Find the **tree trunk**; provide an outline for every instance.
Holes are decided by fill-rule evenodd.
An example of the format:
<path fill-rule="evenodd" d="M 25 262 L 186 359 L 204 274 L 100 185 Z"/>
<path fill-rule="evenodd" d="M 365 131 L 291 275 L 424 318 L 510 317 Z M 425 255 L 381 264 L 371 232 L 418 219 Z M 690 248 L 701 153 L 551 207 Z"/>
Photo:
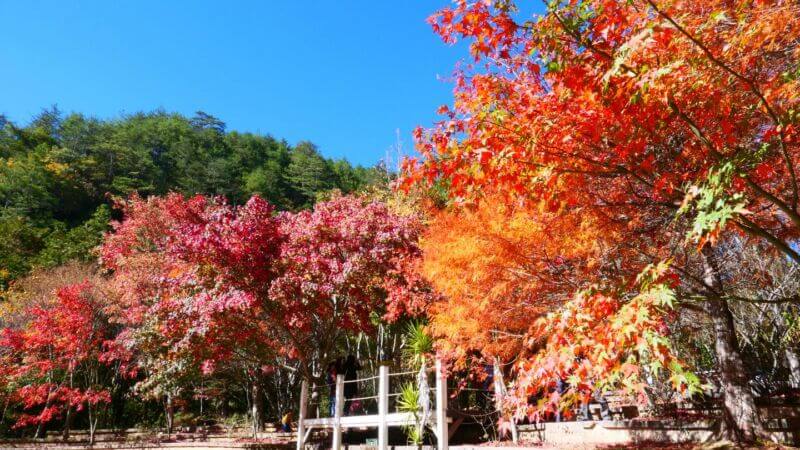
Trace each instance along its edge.
<path fill-rule="evenodd" d="M 708 297 L 706 304 L 713 328 L 715 343 L 715 351 L 723 397 L 723 412 L 726 428 L 726 433 L 731 438 L 738 441 L 755 441 L 765 436 L 765 432 L 759 417 L 752 392 L 751 392 L 737 340 L 733 317 L 726 300 L 720 297 L 723 292 L 723 287 L 713 249 L 706 245 L 702 251 L 704 267 L 704 282 L 714 290 Z"/>
<path fill-rule="evenodd" d="M 44 423 L 40 421 L 37 426 L 34 436 L 35 439 L 45 439 L 45 432 L 46 428 Z M 51 388 L 48 393 L 47 398 L 45 402 L 44 409 L 46 409 L 50 406 L 51 400 L 51 396 L 54 390 Z"/>
<path fill-rule="evenodd" d="M 93 446 L 95 441 L 95 432 L 97 424 L 98 419 L 92 408 L 92 404 L 88 402 L 88 406 L 87 408 L 88 412 L 89 430 L 89 446 Z"/>
<path fill-rule="evenodd" d="M 252 401 L 252 405 L 253 437 L 257 438 L 258 433 L 261 431 L 263 418 L 262 411 L 261 393 L 260 388 L 258 382 L 253 382 L 251 388 Z"/>
<path fill-rule="evenodd" d="M 173 398 L 171 393 L 167 393 L 165 401 L 166 425 L 168 438 L 170 437 L 173 430 L 174 420 L 174 415 Z"/>
<path fill-rule="evenodd" d="M 72 417 L 73 417 L 72 412 L 72 406 L 68 404 L 65 415 L 64 428 L 62 432 L 62 438 L 65 442 L 68 440 L 70 436 Z M 74 372 L 70 372 L 70 388 L 73 388 L 74 378 Z"/>
<path fill-rule="evenodd" d="M 43 423 L 39 422 L 37 425 L 37 428 L 35 432 L 34 437 L 36 439 L 44 439 L 45 437 L 45 428 Z"/>
<path fill-rule="evenodd" d="M 64 427 L 62 433 L 62 439 L 65 441 L 69 440 L 70 436 L 72 417 L 73 417 L 72 412 L 72 407 L 68 406 L 66 410 L 65 415 Z"/>
<path fill-rule="evenodd" d="M 789 370 L 789 383 L 791 388 L 796 389 L 800 389 L 800 358 L 794 348 L 788 346 L 784 351 L 785 356 L 787 365 Z"/>
<path fill-rule="evenodd" d="M 493 364 L 493 373 L 494 391 L 495 407 L 501 417 L 502 417 L 509 421 L 509 426 L 512 438 L 512 442 L 516 445 L 519 441 L 517 427 L 513 415 L 506 417 L 501 399 L 506 395 L 506 388 L 503 376 L 502 368 L 498 357 L 494 357 Z"/>

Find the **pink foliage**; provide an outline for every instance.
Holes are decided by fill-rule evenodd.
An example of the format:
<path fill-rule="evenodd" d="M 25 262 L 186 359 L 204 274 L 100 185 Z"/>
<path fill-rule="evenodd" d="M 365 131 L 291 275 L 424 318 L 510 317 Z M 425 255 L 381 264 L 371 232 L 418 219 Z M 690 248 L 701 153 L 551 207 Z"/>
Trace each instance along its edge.
<path fill-rule="evenodd" d="M 221 363 L 243 355 L 270 363 L 275 356 L 304 360 L 325 340 L 345 331 L 371 331 L 370 312 L 383 311 L 395 318 L 409 309 L 401 305 L 421 303 L 409 298 L 428 294 L 421 280 L 410 277 L 406 262 L 417 258 L 420 225 L 416 218 L 394 215 L 385 204 L 354 197 L 339 197 L 317 204 L 312 211 L 276 214 L 272 206 L 256 195 L 242 207 L 229 206 L 223 199 L 197 196 L 188 199 L 176 194 L 144 200 L 135 196 L 121 205 L 126 219 L 114 225 L 114 232 L 108 235 L 101 252 L 104 265 L 114 271 L 112 282 L 121 301 L 113 316 L 126 327 L 113 347 L 120 356 L 130 360 L 137 337 L 136 330 L 155 319 L 162 342 L 153 349 L 192 359 L 202 373 L 212 373 Z"/>

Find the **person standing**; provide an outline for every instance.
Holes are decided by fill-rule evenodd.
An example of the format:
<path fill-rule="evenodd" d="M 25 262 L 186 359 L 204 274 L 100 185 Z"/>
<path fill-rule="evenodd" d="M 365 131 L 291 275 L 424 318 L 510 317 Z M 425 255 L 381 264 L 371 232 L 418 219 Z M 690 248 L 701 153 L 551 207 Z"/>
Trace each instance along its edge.
<path fill-rule="evenodd" d="M 343 365 L 342 370 L 344 377 L 345 383 L 344 387 L 345 405 L 344 404 L 345 414 L 351 414 L 352 399 L 358 395 L 358 389 L 357 378 L 357 374 L 362 368 L 356 358 L 353 354 L 349 354 Z"/>
<path fill-rule="evenodd" d="M 326 370 L 326 380 L 329 390 L 329 409 L 330 417 L 334 417 L 336 409 L 336 383 L 337 375 L 341 373 L 341 369 L 343 364 L 342 358 L 338 357 L 336 360 L 329 363 Z"/>

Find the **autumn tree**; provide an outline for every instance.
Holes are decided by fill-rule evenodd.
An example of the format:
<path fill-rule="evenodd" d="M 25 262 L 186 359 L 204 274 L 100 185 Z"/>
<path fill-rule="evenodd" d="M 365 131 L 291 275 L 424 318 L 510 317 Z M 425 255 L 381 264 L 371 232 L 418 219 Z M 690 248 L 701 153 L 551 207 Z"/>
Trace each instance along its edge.
<path fill-rule="evenodd" d="M 699 382 L 686 369 L 666 335 L 668 319 L 675 298 L 670 283 L 671 275 L 668 265 L 647 268 L 643 274 L 628 273 L 631 279 L 637 279 L 633 289 L 611 289 L 626 271 L 617 264 L 607 264 L 605 260 L 611 252 L 619 252 L 619 244 L 612 235 L 599 236 L 597 227 L 587 214 L 554 214 L 540 208 L 531 208 L 521 201 L 508 206 L 497 195 L 464 210 L 445 210 L 434 219 L 422 239 L 423 256 L 421 271 L 443 296 L 428 309 L 430 319 L 429 330 L 438 339 L 438 351 L 459 368 L 468 369 L 498 362 L 513 364 L 515 368 L 514 395 L 509 403 L 520 419 L 525 415 L 540 421 L 544 413 L 569 412 L 569 406 L 580 405 L 586 395 L 597 389 L 624 388 L 634 394 L 643 394 L 642 373 L 666 372 L 666 381 L 679 391 L 697 389 Z M 558 381 L 569 381 L 566 387 L 557 390 Z M 541 399 L 536 404 L 526 403 L 531 396 Z"/>
<path fill-rule="evenodd" d="M 115 226 L 115 232 L 107 238 L 102 249 L 103 264 L 114 272 L 110 283 L 116 299 L 111 316 L 124 327 L 114 345 L 117 358 L 126 362 L 131 372 L 144 371 L 145 378 L 136 387 L 142 395 L 163 400 L 168 429 L 172 427 L 173 400 L 187 384 L 185 380 L 202 372 L 212 373 L 217 364 L 224 363 L 240 368 L 251 381 L 248 385 L 257 392 L 258 373 L 271 364 L 280 348 L 271 331 L 257 316 L 263 312 L 259 299 L 276 275 L 276 267 L 282 236 L 271 205 L 256 196 L 240 208 L 231 207 L 220 199 L 197 196 L 189 199 L 175 194 L 162 198 L 140 199 L 136 197 L 123 204 L 124 221 Z"/>
<path fill-rule="evenodd" d="M 668 4 L 652 0 L 620 2 L 592 1 L 549 2 L 546 13 L 536 20 L 521 19 L 513 2 L 458 2 L 432 16 L 433 27 L 448 43 L 460 38 L 470 39 L 475 64 L 457 73 L 454 106 L 440 109 L 446 118 L 434 129 L 417 133 L 422 160 L 409 162 L 407 181 L 447 182 L 451 198 L 461 202 L 501 191 L 513 202 L 521 198 L 560 214 L 580 213 L 595 218 L 600 236 L 622 233 L 620 252 L 610 252 L 605 260 L 622 262 L 629 274 L 669 259 L 680 281 L 681 298 L 701 299 L 715 337 L 714 351 L 723 387 L 726 423 L 737 438 L 754 440 L 763 432 L 748 385 L 730 306 L 734 300 L 719 269 L 726 247 L 717 244 L 736 234 L 752 242 L 764 241 L 772 252 L 800 263 L 793 243 L 798 231 L 796 160 L 798 149 L 798 40 L 800 12 L 793 2 L 769 1 L 739 3 L 675 1 Z M 631 285 L 631 277 L 622 277 L 621 285 Z M 622 258 L 623 249 L 637 257 Z"/>
<path fill-rule="evenodd" d="M 400 263 L 418 256 L 417 242 L 421 227 L 415 216 L 394 215 L 385 204 L 356 197 L 338 197 L 330 201 L 316 204 L 313 210 L 284 216 L 283 229 L 288 237 L 281 250 L 283 272 L 270 288 L 271 299 L 285 308 L 281 312 L 289 326 L 282 328 L 287 344 L 301 362 L 303 374 L 310 377 L 316 375 L 313 365 L 333 356 L 334 346 L 345 334 L 372 330 L 371 316 L 377 314 L 379 318 L 387 309 L 387 302 L 391 303 L 398 298 L 410 298 L 423 294 L 416 283 L 422 280 L 407 279 Z"/>
<path fill-rule="evenodd" d="M 65 421 L 65 436 L 68 436 L 70 424 L 74 414 L 83 411 L 87 411 L 91 443 L 97 424 L 97 410 L 99 406 L 110 401 L 110 394 L 104 379 L 104 343 L 111 335 L 101 302 L 87 282 L 63 287 L 57 290 L 54 302 L 45 306 L 32 306 L 30 312 L 31 320 L 21 329 L 5 329 L 0 339 L 7 353 L 3 355 L 6 386 L 12 389 L 11 400 L 20 404 L 23 411 L 17 419 L 15 427 L 36 426 L 36 436 L 40 438 L 45 425 L 62 416 Z"/>
<path fill-rule="evenodd" d="M 500 201 L 500 196 L 494 196 L 486 201 L 463 211 L 452 210 L 442 211 L 432 220 L 421 242 L 423 253 L 421 271 L 443 297 L 442 301 L 434 302 L 429 309 L 432 332 L 442 338 L 440 350 L 458 362 L 474 351 L 509 362 L 524 349 L 523 340 L 532 320 L 565 303 L 564 294 L 570 294 L 580 287 L 601 251 L 598 245 L 595 227 L 577 215 L 559 223 L 557 216 L 522 204 L 508 205 Z"/>
<path fill-rule="evenodd" d="M 275 370 L 295 370 L 304 378 L 320 380 L 322 363 L 333 356 L 335 345 L 349 332 L 372 331 L 372 314 L 384 312 L 390 295 L 414 294 L 414 283 L 404 283 L 397 262 L 419 255 L 416 244 L 420 226 L 413 216 L 394 216 L 384 204 L 355 197 L 338 197 L 316 205 L 312 211 L 275 214 L 273 207 L 257 196 L 241 207 L 232 207 L 220 199 L 198 196 L 187 199 L 175 193 L 166 197 L 132 198 L 122 205 L 125 218 L 107 238 L 102 251 L 104 264 L 113 272 L 111 283 L 117 299 L 111 315 L 124 326 L 114 345 L 116 357 L 147 374 L 139 386 L 166 398 L 169 417 L 169 398 L 184 386 L 182 378 L 239 368 L 248 385 L 255 433 L 261 424 L 262 379 Z"/>

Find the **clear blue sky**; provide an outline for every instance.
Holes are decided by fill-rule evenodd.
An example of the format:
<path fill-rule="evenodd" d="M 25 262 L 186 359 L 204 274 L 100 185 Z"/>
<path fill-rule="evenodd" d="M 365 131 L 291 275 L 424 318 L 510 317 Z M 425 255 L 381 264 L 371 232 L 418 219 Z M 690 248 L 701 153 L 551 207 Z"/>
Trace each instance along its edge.
<path fill-rule="evenodd" d="M 223 119 L 231 130 L 267 133 L 294 143 L 302 139 L 314 141 L 326 156 L 347 158 L 353 162 L 370 165 L 378 161 L 395 141 L 395 130 L 400 128 L 407 153 L 412 147 L 410 132 L 417 125 L 429 126 L 436 118 L 435 108 L 452 100 L 452 85 L 447 81 L 457 60 L 469 59 L 464 46 L 447 47 L 431 30 L 424 19 L 450 0 L 264 1 L 40 1 L 0 0 L 0 113 L 22 124 L 43 108 L 56 103 L 63 112 L 79 112 L 102 118 L 161 108 L 190 115 L 198 109 Z"/>

